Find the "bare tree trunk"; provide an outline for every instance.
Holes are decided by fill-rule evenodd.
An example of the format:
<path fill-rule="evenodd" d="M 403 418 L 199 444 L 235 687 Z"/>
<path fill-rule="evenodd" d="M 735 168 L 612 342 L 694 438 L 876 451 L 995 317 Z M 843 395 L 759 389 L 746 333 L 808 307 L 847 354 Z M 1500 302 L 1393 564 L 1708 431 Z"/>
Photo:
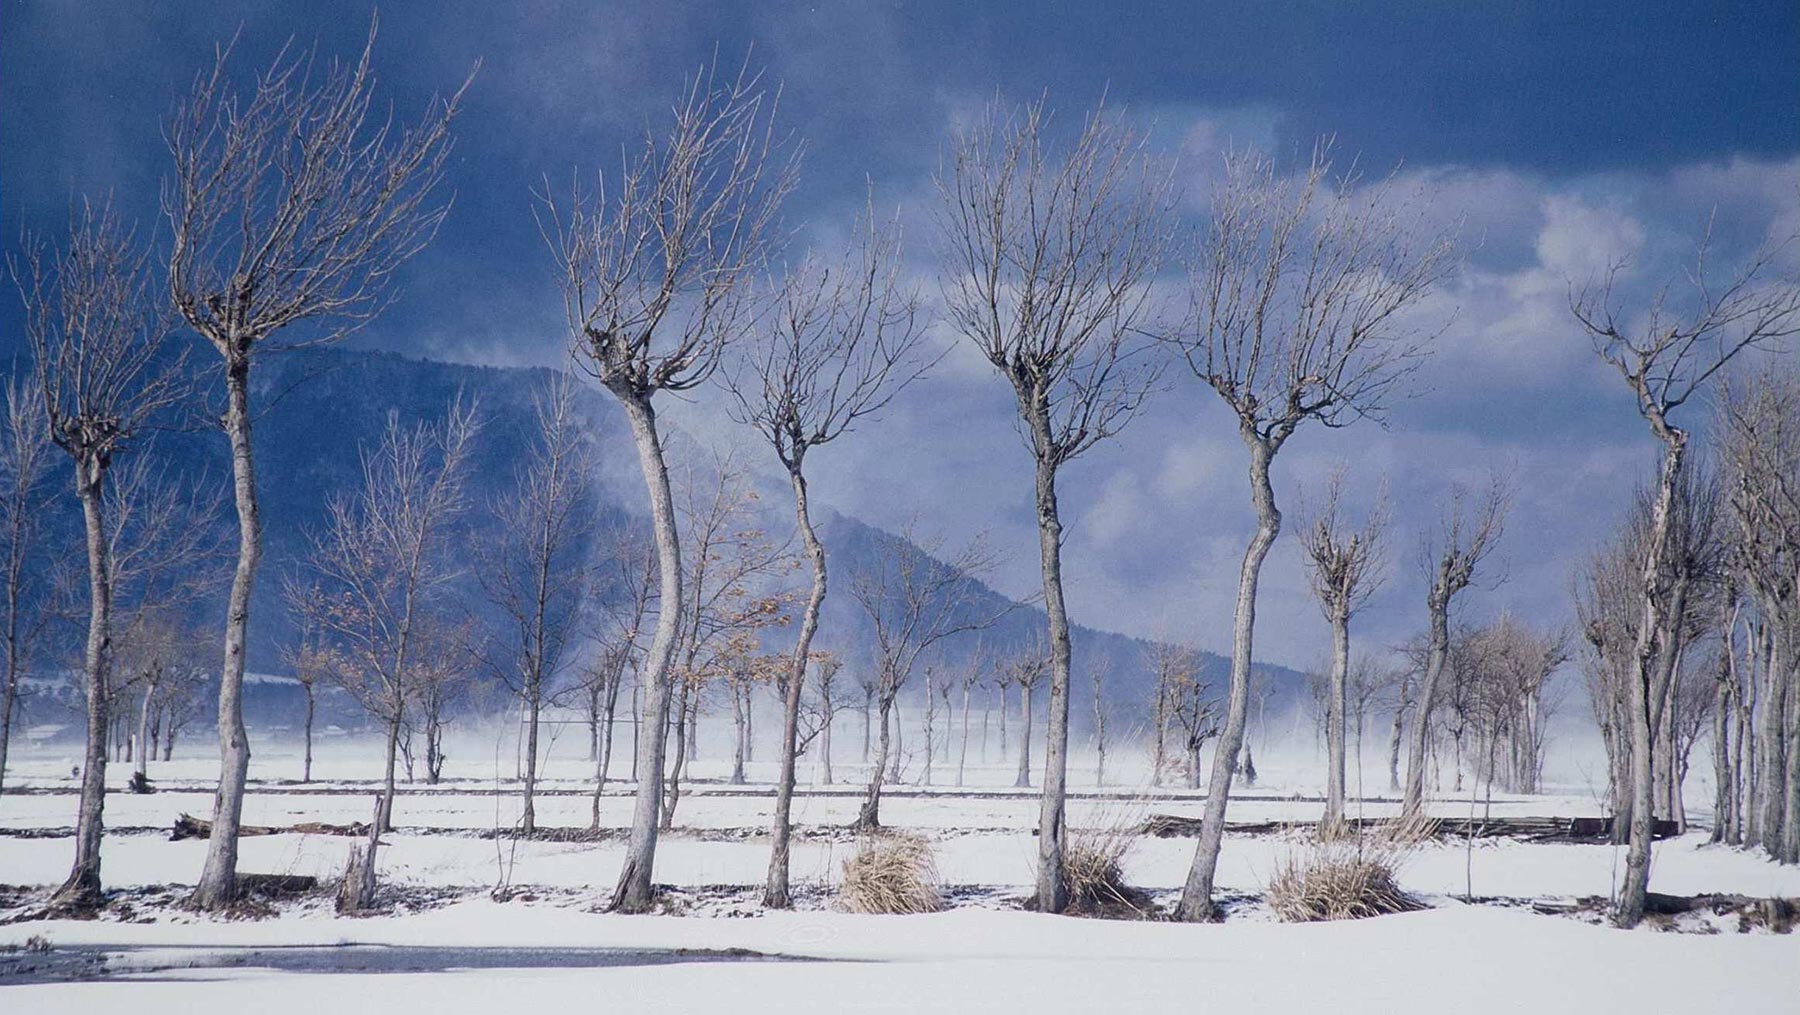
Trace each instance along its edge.
<path fill-rule="evenodd" d="M 1389 791 L 1398 793 L 1401 789 L 1399 762 L 1405 726 L 1409 679 L 1403 674 L 1401 680 L 1396 703 L 1392 718 L 1388 749 Z"/>
<path fill-rule="evenodd" d="M 521 822 L 523 832 L 528 835 L 536 831 L 534 799 L 537 779 L 537 765 L 539 745 L 539 722 L 541 703 L 540 678 L 533 674 L 527 688 L 527 738 L 523 790 L 523 804 Z"/>
<path fill-rule="evenodd" d="M 999 712 L 999 753 L 1003 763 L 1008 753 L 1008 724 L 1007 720 L 1008 710 L 1003 687 L 996 688 L 996 702 Z"/>
<path fill-rule="evenodd" d="M 630 840 L 611 908 L 623 912 L 647 912 L 653 903 L 652 877 L 662 785 L 668 705 L 668 669 L 673 654 L 680 615 L 681 567 L 673 501 L 653 410 L 648 398 L 621 398 L 630 419 L 651 503 L 658 557 L 659 575 L 657 624 L 643 669 L 644 719 L 639 725 L 636 755 L 639 779 Z"/>
<path fill-rule="evenodd" d="M 832 765 L 832 730 L 835 714 L 830 681 L 825 681 L 820 688 L 823 708 L 823 718 L 819 736 L 821 743 L 822 782 L 826 785 L 834 784 Z"/>
<path fill-rule="evenodd" d="M 893 749 L 889 755 L 889 765 L 887 777 L 890 781 L 900 783 L 904 756 L 904 738 L 900 703 L 897 690 L 889 708 L 893 730 Z"/>
<path fill-rule="evenodd" d="M 392 832 L 392 815 L 395 792 L 396 753 L 399 744 L 402 719 L 397 711 L 389 720 L 385 745 L 384 782 L 378 814 L 377 832 Z"/>
<path fill-rule="evenodd" d="M 1039 861 L 1035 902 L 1040 912 L 1062 912 L 1069 902 L 1063 859 L 1066 830 L 1066 790 L 1070 687 L 1072 663 L 1069 624 L 1064 600 L 1060 556 L 1062 534 L 1055 485 L 1055 464 L 1039 457 L 1035 489 L 1050 656 L 1050 684 L 1045 747 L 1045 770 L 1041 800 L 1038 842 Z M 1053 446 L 1046 405 L 1043 412 L 1035 414 L 1040 449 Z"/>
<path fill-rule="evenodd" d="M 744 768 L 747 756 L 748 721 L 746 705 L 747 689 L 741 686 L 728 686 L 732 702 L 734 731 L 733 766 L 728 783 L 734 785 L 741 785 L 745 783 L 745 772 Z"/>
<path fill-rule="evenodd" d="M 136 748 L 135 753 L 136 761 L 135 772 L 141 782 L 147 779 L 148 763 L 153 752 L 152 741 L 150 737 L 150 725 L 153 701 L 158 685 L 152 681 L 147 681 L 139 716 L 137 733 L 135 738 Z"/>
<path fill-rule="evenodd" d="M 1020 683 L 1020 715 L 1021 729 L 1019 739 L 1020 748 L 1018 769 L 1015 781 L 1015 788 L 1028 788 L 1030 784 L 1030 746 L 1032 723 L 1032 688 L 1028 685 Z"/>
<path fill-rule="evenodd" d="M 104 467 L 96 456 L 77 457 L 77 492 L 83 508 L 90 589 L 90 614 L 84 661 L 86 692 L 86 742 L 73 866 L 70 873 L 51 899 L 54 907 L 87 910 L 97 908 L 102 901 L 101 854 L 110 691 L 112 582 L 102 499 Z"/>
<path fill-rule="evenodd" d="M 862 762 L 865 766 L 870 762 L 871 750 L 873 695 L 871 690 L 865 687 L 862 711 Z"/>
<path fill-rule="evenodd" d="M 1327 745 L 1327 794 L 1322 826 L 1334 832 L 1341 826 L 1344 817 L 1346 786 L 1346 718 L 1349 651 L 1348 614 L 1338 610 L 1331 618 L 1333 637 L 1333 654 L 1327 711 L 1326 733 Z"/>
<path fill-rule="evenodd" d="M 961 741 L 955 785 L 960 788 L 964 785 L 970 733 L 970 703 L 972 688 L 966 681 L 963 686 L 961 709 Z M 985 715 L 983 732 L 985 738 Z"/>
<path fill-rule="evenodd" d="M 827 592 L 827 569 L 825 552 L 810 520 L 806 482 L 797 462 L 790 474 L 795 500 L 796 519 L 812 569 L 812 587 L 803 613 L 783 699 L 783 726 L 772 835 L 773 845 L 763 904 L 769 908 L 790 909 L 789 880 L 791 829 L 791 804 L 796 778 L 798 724 L 802 691 L 812 640 L 818 628 L 820 611 Z M 826 756 L 826 778 L 829 783 L 829 725 L 831 717 L 828 698 L 824 715 L 823 746 Z"/>
<path fill-rule="evenodd" d="M 311 682 L 304 683 L 305 701 L 303 772 L 302 783 L 310 783 L 313 763 L 313 731 L 315 716 L 315 696 L 314 687 Z"/>
<path fill-rule="evenodd" d="M 881 789 L 887 770 L 891 746 L 890 737 L 889 715 L 894 699 L 893 694 L 883 692 L 880 696 L 879 707 L 880 732 L 865 798 L 859 811 L 856 826 L 862 829 L 880 828 L 879 811 Z"/>
<path fill-rule="evenodd" d="M 1790 674 L 1786 696 L 1787 715 L 1785 788 L 1787 797 L 1777 860 L 1789 864 L 1800 863 L 1800 721 L 1796 721 L 1800 712 L 1800 690 L 1796 689 Z"/>
<path fill-rule="evenodd" d="M 1431 729 L 1430 717 L 1437 688 L 1446 664 L 1449 643 L 1448 622 L 1449 598 L 1434 594 L 1428 597 L 1429 617 L 1429 643 L 1426 669 L 1418 688 L 1413 709 L 1411 738 L 1402 812 L 1408 816 L 1418 813 L 1424 797 L 1424 780 Z"/>
<path fill-rule="evenodd" d="M 922 785 L 930 786 L 932 782 L 934 755 L 936 747 L 935 730 L 935 720 L 936 704 L 934 681 L 935 673 L 933 667 L 927 666 L 925 676 L 925 688 L 922 732 L 924 739 L 924 764 L 922 776 Z"/>
<path fill-rule="evenodd" d="M 1219 914 L 1212 900 L 1213 885 L 1222 839 L 1226 809 L 1237 756 L 1242 745 L 1247 713 L 1257 590 L 1262 564 L 1280 532 L 1281 519 L 1269 478 L 1269 466 L 1273 451 L 1265 442 L 1248 440 L 1251 455 L 1250 474 L 1253 499 L 1258 513 L 1258 527 L 1243 560 L 1236 603 L 1231 678 L 1225 725 L 1216 744 L 1199 843 L 1176 913 L 1178 920 L 1190 921 L 1215 920 Z"/>
<path fill-rule="evenodd" d="M 1653 825 L 1652 717 L 1651 686 L 1656 633 L 1662 625 L 1658 595 L 1670 516 L 1685 449 L 1686 433 L 1660 426 L 1666 447 L 1656 498 L 1653 505 L 1641 581 L 1641 617 L 1633 656 L 1635 667 L 1628 680 L 1629 754 L 1630 795 L 1632 808 L 1626 866 L 1614 916 L 1616 925 L 1633 928 L 1642 920 L 1647 897 Z"/>
<path fill-rule="evenodd" d="M 238 837 L 249 761 L 251 756 L 243 715 L 242 686 L 245 669 L 251 596 L 261 552 L 261 523 L 256 491 L 248 390 L 250 361 L 247 350 L 228 355 L 226 370 L 228 396 L 225 427 L 232 454 L 235 505 L 240 529 L 239 552 L 228 601 L 217 720 L 222 768 L 215 798 L 206 861 L 191 901 L 202 910 L 218 911 L 232 905 L 237 895 Z"/>
<path fill-rule="evenodd" d="M 660 823 L 662 829 L 672 829 L 674 813 L 679 802 L 686 763 L 690 755 L 692 738 L 690 734 L 691 726 L 688 720 L 690 701 L 695 692 L 691 683 L 684 680 L 676 698 L 674 759 L 669 769 L 667 784 L 662 796 Z"/>

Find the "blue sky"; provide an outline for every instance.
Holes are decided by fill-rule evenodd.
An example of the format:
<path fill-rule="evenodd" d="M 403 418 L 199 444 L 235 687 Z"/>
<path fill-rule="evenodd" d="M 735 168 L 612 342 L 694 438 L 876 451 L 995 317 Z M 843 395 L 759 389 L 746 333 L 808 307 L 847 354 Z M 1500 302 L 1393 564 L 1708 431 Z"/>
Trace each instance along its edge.
<path fill-rule="evenodd" d="M 384 93 L 405 116 L 482 60 L 450 171 L 457 204 L 435 245 L 407 269 L 401 303 L 358 340 L 424 356 L 494 363 L 553 363 L 564 338 L 553 273 L 531 217 L 531 187 L 609 164 L 630 132 L 655 119 L 690 71 L 714 52 L 754 56 L 783 87 L 783 120 L 809 143 L 805 180 L 787 210 L 796 252 L 844 227 L 869 184 L 910 223 L 911 270 L 930 280 L 929 177 L 946 129 L 992 95 L 1048 98 L 1070 116 L 1102 95 L 1153 129 L 1198 204 L 1225 145 L 1255 144 L 1290 154 L 1324 132 L 1378 173 L 1396 166 L 1470 242 L 1467 269 L 1429 308 L 1449 323 L 1417 397 L 1394 413 L 1390 431 L 1302 432 L 1278 460 L 1277 478 L 1289 506 L 1341 460 L 1358 466 L 1352 496 L 1368 497 L 1386 471 L 1397 507 L 1394 575 L 1365 618 L 1371 641 L 1399 639 L 1418 626 L 1423 594 L 1410 558 L 1417 531 L 1454 481 L 1477 482 L 1491 466 L 1514 472 L 1520 500 L 1503 555 L 1504 584 L 1469 596 L 1471 617 L 1513 608 L 1544 624 L 1566 619 L 1569 570 L 1620 513 L 1652 450 L 1621 386 L 1597 369 L 1564 310 L 1567 281 L 1629 255 L 1639 287 L 1672 270 L 1713 213 L 1725 247 L 1736 252 L 1800 223 L 1800 4 L 1606 4 L 1392 3 L 1244 3 L 498 4 L 388 4 L 375 55 Z M 156 185 L 166 162 L 158 123 L 218 42 L 241 30 L 238 68 L 256 69 L 287 39 L 348 55 L 362 41 L 369 3 L 89 4 L 6 1 L 0 15 L 0 236 L 59 224 L 72 194 L 112 192 L 130 217 L 154 228 Z M 1071 607 L 1082 621 L 1224 645 L 1232 584 L 1249 526 L 1242 451 L 1209 392 L 1178 385 L 1120 440 L 1074 465 L 1065 479 Z M 875 428 L 819 456 L 821 498 L 876 523 L 898 528 L 914 505 L 954 537 L 988 527 L 1013 556 L 999 584 L 1020 593 L 1035 583 L 1028 461 L 1011 428 L 1006 392 L 968 356 L 954 354 Z M 1289 538 L 1272 559 L 1258 649 L 1272 660 L 1309 666 L 1326 643 Z M 718 439 L 730 429 L 703 401 L 675 412 L 686 427 Z M 13 333 L 18 311 L 7 300 L 0 326 Z"/>

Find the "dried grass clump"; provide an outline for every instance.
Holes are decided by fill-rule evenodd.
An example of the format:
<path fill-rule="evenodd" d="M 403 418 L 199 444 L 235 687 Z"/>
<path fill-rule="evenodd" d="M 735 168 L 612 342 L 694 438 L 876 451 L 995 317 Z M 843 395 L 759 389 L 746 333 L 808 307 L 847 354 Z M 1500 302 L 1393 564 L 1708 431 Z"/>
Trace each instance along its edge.
<path fill-rule="evenodd" d="M 1071 833 L 1064 844 L 1063 859 L 1064 877 L 1072 902 L 1100 906 L 1116 903 L 1131 904 L 1133 893 L 1123 879 L 1122 862 L 1131 844 L 1130 839 L 1111 830 L 1078 830 Z"/>
<path fill-rule="evenodd" d="M 839 890 L 839 903 L 848 912 L 870 914 L 910 914 L 936 912 L 943 907 L 932 845 L 920 836 L 895 833 L 860 840 L 856 852 L 844 863 L 842 883 Z"/>
<path fill-rule="evenodd" d="M 1370 831 L 1352 835 L 1324 835 L 1287 856 L 1266 886 L 1265 899 L 1278 918 L 1289 923 L 1364 918 L 1419 909 L 1421 905 L 1398 886 L 1397 873 L 1404 861 L 1435 834 L 1436 821 L 1418 816 L 1385 822 Z"/>
<path fill-rule="evenodd" d="M 1069 830 L 1063 846 L 1063 875 L 1068 894 L 1068 913 L 1125 918 L 1141 917 L 1154 909 L 1154 903 L 1146 893 L 1129 885 L 1124 879 L 1123 866 L 1125 858 L 1135 845 L 1143 824 L 1146 802 L 1140 797 L 1114 803 L 1091 815 L 1089 826 Z"/>

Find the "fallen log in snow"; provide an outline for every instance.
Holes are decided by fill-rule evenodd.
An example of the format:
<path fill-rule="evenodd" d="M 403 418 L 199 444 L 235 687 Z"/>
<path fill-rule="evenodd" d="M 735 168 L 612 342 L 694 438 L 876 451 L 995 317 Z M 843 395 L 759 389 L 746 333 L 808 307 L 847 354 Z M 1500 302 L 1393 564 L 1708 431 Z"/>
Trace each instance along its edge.
<path fill-rule="evenodd" d="M 240 837 L 280 834 L 312 834 L 342 836 L 367 836 L 369 824 L 359 822 L 343 825 L 315 822 L 303 822 L 288 826 L 267 826 L 241 825 L 239 831 Z M 210 838 L 212 822 L 183 813 L 175 820 L 170 839 L 174 841 L 195 838 Z"/>
<path fill-rule="evenodd" d="M 1480 838 L 1507 837 L 1539 842 L 1604 843 L 1610 841 L 1612 822 L 1611 817 L 1593 818 L 1525 817 L 1460 818 L 1436 819 L 1435 835 L 1447 838 Z M 1167 838 L 1198 836 L 1202 820 L 1197 817 L 1156 814 L 1148 817 L 1140 829 L 1141 834 Z M 1286 821 L 1259 821 L 1255 822 L 1227 822 L 1226 831 L 1242 834 L 1273 834 L 1292 829 L 1312 827 L 1312 822 Z M 1656 821 L 1654 828 L 1654 838 L 1663 839 L 1678 835 L 1678 826 L 1672 821 Z M 1346 819 L 1353 828 L 1376 828 L 1389 819 Z"/>

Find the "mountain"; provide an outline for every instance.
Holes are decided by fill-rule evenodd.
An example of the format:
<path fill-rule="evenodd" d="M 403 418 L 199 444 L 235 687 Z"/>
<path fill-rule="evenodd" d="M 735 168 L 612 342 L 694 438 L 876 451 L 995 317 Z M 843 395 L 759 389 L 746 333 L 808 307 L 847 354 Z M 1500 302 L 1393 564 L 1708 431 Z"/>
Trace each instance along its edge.
<path fill-rule="evenodd" d="M 331 496 L 359 482 L 361 449 L 393 418 L 405 423 L 441 419 L 453 398 L 475 399 L 483 424 L 470 465 L 467 514 L 452 544 L 467 547 L 489 521 L 483 506 L 508 485 L 529 440 L 533 395 L 553 378 L 549 370 L 473 366 L 407 358 L 391 353 L 326 348 L 271 358 L 255 374 L 257 480 L 265 528 L 264 557 L 252 609 L 250 670 L 271 676 L 282 673 L 281 650 L 297 636 L 281 598 L 281 580 L 304 560 L 308 534 L 324 526 Z M 826 510 L 820 526 L 835 580 L 825 609 L 818 643 L 845 658 L 849 685 L 873 654 L 870 622 L 849 593 L 849 577 L 882 554 L 924 553 L 917 545 L 851 517 Z M 1072 633 L 1076 670 L 1071 708 L 1074 725 L 1084 729 L 1091 714 L 1091 684 L 1086 675 L 1099 666 L 1121 728 L 1130 728 L 1146 716 L 1153 682 L 1145 663 L 1148 641 L 1076 625 Z M 620 410 L 603 391 L 587 390 L 576 407 L 596 436 L 601 472 L 619 480 L 601 483 L 601 525 L 647 526 L 634 448 Z M 215 431 L 191 430 L 159 437 L 154 450 L 179 472 L 217 482 L 230 473 L 225 440 Z M 988 654 L 1002 658 L 1042 642 L 1045 620 L 1041 608 L 1016 606 L 978 638 Z M 1305 695 L 1305 676 L 1288 668 L 1258 665 L 1269 679 L 1271 707 L 1282 708 Z M 296 689 L 266 678 L 250 690 L 254 712 L 289 713 Z M 763 497 L 767 531 L 783 536 L 792 530 L 791 510 L 782 496 Z M 935 664 L 952 667 L 965 661 L 977 639 L 965 634 L 946 644 Z M 1227 681 L 1228 661 L 1213 653 L 1203 653 L 1205 673 L 1222 696 Z M 989 616 L 1010 601 L 983 585 L 971 608 Z"/>

